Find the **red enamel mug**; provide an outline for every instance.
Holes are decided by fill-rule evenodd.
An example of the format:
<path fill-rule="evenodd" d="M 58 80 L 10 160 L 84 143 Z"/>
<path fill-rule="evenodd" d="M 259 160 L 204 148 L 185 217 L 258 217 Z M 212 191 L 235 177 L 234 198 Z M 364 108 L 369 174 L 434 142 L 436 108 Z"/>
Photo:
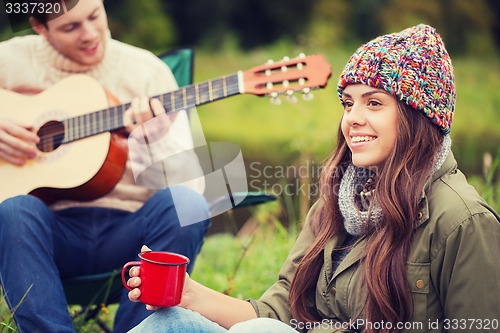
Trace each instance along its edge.
<path fill-rule="evenodd" d="M 186 271 L 189 260 L 187 257 L 176 253 L 159 251 L 147 251 L 139 254 L 140 261 L 132 261 L 125 264 L 122 269 L 122 284 L 129 290 L 133 290 L 127 284 L 125 276 L 131 266 L 140 266 L 140 274 L 141 284 L 139 288 L 141 292 L 139 299 L 142 303 L 155 306 L 166 307 L 178 305 L 180 303 L 184 284 Z"/>

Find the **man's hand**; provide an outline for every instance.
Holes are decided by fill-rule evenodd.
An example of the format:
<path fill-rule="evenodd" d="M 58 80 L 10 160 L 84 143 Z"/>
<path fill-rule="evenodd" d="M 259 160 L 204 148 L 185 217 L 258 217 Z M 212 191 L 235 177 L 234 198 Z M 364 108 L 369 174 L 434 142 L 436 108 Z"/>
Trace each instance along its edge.
<path fill-rule="evenodd" d="M 166 115 L 166 111 L 161 102 L 157 99 L 151 99 L 143 97 L 141 98 L 134 98 L 131 103 L 131 107 L 125 111 L 123 120 L 124 126 L 128 133 L 132 133 L 135 128 L 144 124 L 156 116 L 159 122 L 149 122 L 146 126 L 146 133 L 142 133 L 142 135 L 147 135 L 150 141 L 154 141 L 154 138 L 149 138 L 149 136 L 155 135 L 156 137 L 160 133 L 164 133 L 169 127 L 171 123 L 170 118 Z"/>
<path fill-rule="evenodd" d="M 38 153 L 36 145 L 41 139 L 31 131 L 31 128 L 22 126 L 5 119 L 0 119 L 0 159 L 15 165 L 22 166 L 27 159 L 31 159 L 36 157 Z"/>

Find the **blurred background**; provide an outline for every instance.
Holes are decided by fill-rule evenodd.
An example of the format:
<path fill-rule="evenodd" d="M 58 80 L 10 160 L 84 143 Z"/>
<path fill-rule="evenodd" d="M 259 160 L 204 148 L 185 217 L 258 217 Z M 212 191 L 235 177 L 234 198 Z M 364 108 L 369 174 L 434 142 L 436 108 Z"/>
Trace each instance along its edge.
<path fill-rule="evenodd" d="M 194 81 L 199 82 L 216 78 L 265 63 L 269 58 L 277 61 L 287 56 L 323 54 L 332 66 L 332 75 L 326 89 L 316 90 L 313 101 L 303 101 L 299 95 L 297 103 L 290 103 L 284 97 L 281 105 L 272 105 L 268 98 L 249 95 L 236 96 L 196 107 L 207 141 L 227 141 L 240 145 L 246 167 L 249 190 L 277 194 L 277 201 L 247 209 L 236 209 L 214 219 L 211 236 L 207 238 L 193 275 L 195 279 L 215 289 L 237 297 L 257 297 L 275 280 L 278 270 L 294 242 L 305 214 L 317 195 L 316 181 L 324 161 L 335 144 L 338 125 L 342 112 L 335 90 L 338 76 L 352 53 L 363 43 L 379 35 L 397 31 L 419 23 L 433 25 L 443 38 L 454 63 L 458 99 L 451 132 L 454 152 L 460 167 L 480 193 L 496 210 L 500 212 L 500 189 L 498 185 L 500 157 L 500 0 L 282 0 L 105 0 L 112 35 L 117 39 L 151 50 L 155 55 L 177 47 L 190 47 L 195 50 Z M 6 17 L 0 11 L 0 40 L 32 32 L 28 30 L 13 33 Z M 101 332 L 98 328 L 83 325 L 78 332 Z M 0 302 L 0 322 L 8 313 L 5 304 Z M 269 255 L 269 244 L 272 244 L 273 255 Z"/>

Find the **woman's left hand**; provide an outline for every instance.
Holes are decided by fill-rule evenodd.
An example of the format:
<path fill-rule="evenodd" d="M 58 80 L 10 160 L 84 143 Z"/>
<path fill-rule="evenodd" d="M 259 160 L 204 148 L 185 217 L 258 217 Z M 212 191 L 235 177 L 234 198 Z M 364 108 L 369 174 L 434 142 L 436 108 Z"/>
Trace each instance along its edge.
<path fill-rule="evenodd" d="M 132 288 L 133 288 L 128 294 L 129 300 L 133 302 L 140 302 L 139 298 L 141 294 L 139 287 L 141 284 L 141 280 L 139 276 L 140 272 L 139 266 L 135 266 L 131 268 L 129 272 L 130 278 L 127 282 L 127 285 Z M 146 309 L 151 310 L 157 310 L 159 307 L 148 305 L 146 305 Z M 147 246 L 143 245 L 142 249 L 141 247 L 141 252 L 151 251 L 150 250 Z"/>

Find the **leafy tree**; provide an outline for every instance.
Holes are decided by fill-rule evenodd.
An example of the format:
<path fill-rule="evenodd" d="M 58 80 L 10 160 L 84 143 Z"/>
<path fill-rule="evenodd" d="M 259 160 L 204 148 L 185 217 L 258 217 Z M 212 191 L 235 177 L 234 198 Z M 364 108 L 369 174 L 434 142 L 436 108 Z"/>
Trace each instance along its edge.
<path fill-rule="evenodd" d="M 496 0 L 489 0 L 487 1 L 489 9 L 489 10 L 493 17 L 493 20 L 492 27 L 495 43 L 497 47 L 500 45 L 500 1 Z"/>
<path fill-rule="evenodd" d="M 491 53 L 494 47 L 493 32 L 493 27 L 494 17 L 491 11 L 487 0 L 477 0 L 473 1 L 465 0 L 441 0 L 443 31 L 446 36 L 447 46 L 451 53 L 466 53 L 478 55 Z"/>
<path fill-rule="evenodd" d="M 380 20 L 382 24 L 385 33 L 400 30 L 407 27 L 421 23 L 429 24 L 435 27 L 440 31 L 444 28 L 442 20 L 442 8 L 437 0 L 422 0 L 418 1 L 410 0 L 391 0 L 390 3 L 379 11 Z"/>
<path fill-rule="evenodd" d="M 183 44 L 192 44 L 205 45 L 217 49 L 228 38 L 235 37 L 242 48 L 251 48 L 259 45 L 273 42 L 281 38 L 286 37 L 293 39 L 306 28 L 311 18 L 310 13 L 314 1 L 306 0 L 240 0 L 236 1 L 222 0 L 186 0 L 182 2 L 175 0 L 165 0 L 166 8 L 173 16 L 178 27 L 179 37 Z"/>
<path fill-rule="evenodd" d="M 176 30 L 170 17 L 164 11 L 162 5 L 161 0 L 149 0 L 145 1 L 129 0 L 105 1 L 105 5 L 109 8 L 107 9 L 110 28 L 114 37 L 125 42 L 157 52 L 161 52 L 176 46 Z"/>

